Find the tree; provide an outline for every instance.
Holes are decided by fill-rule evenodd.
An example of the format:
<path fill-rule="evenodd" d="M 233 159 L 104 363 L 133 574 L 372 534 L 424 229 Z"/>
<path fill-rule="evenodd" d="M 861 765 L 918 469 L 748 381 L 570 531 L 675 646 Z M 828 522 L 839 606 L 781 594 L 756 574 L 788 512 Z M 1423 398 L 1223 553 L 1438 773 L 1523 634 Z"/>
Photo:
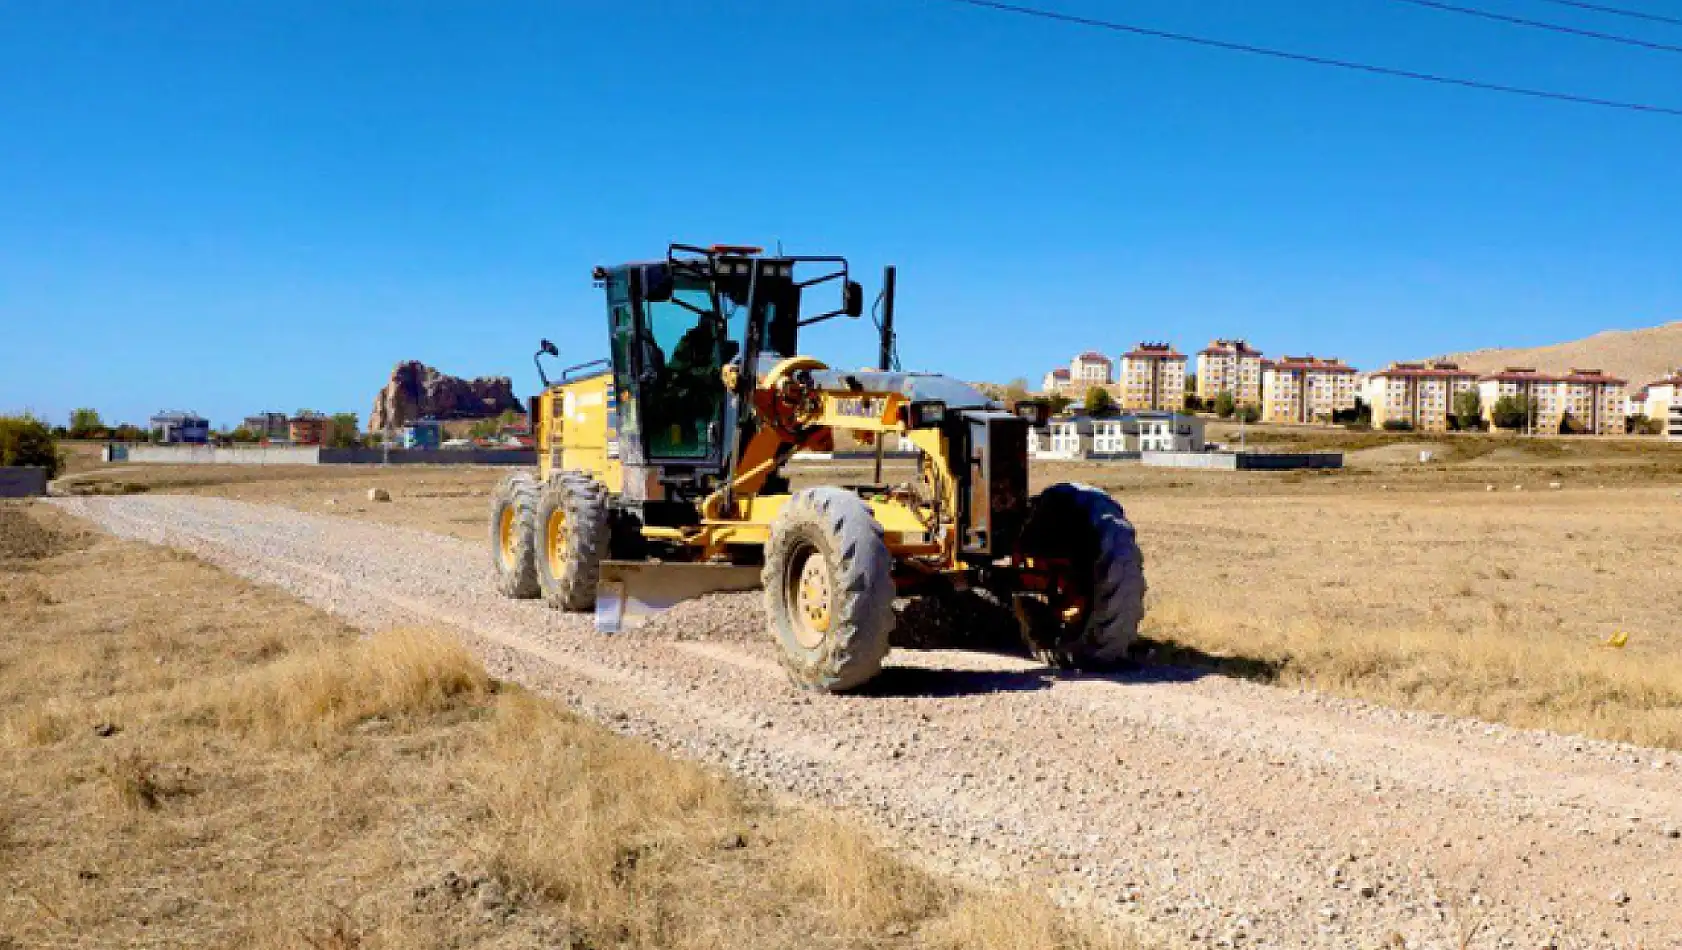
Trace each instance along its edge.
<path fill-rule="evenodd" d="M 1587 424 L 1581 421 L 1567 410 L 1561 416 L 1559 424 L 1559 433 L 1568 435 L 1579 434 L 1589 434 L 1592 430 Z"/>
<path fill-rule="evenodd" d="M 1072 398 L 1063 394 L 1056 394 L 1048 397 L 1048 401 L 1050 408 L 1050 414 L 1054 416 L 1064 413 L 1073 402 Z"/>
<path fill-rule="evenodd" d="M 1236 410 L 1236 404 L 1231 392 L 1224 390 L 1215 397 L 1214 404 L 1214 412 L 1221 419 L 1231 418 Z"/>
<path fill-rule="evenodd" d="M 1491 409 L 1491 420 L 1495 426 L 1502 429 L 1517 430 L 1524 428 L 1531 418 L 1531 409 L 1528 399 L 1521 395 L 1513 394 L 1499 397 Z"/>
<path fill-rule="evenodd" d="M 70 423 L 68 427 L 68 436 L 73 439 L 92 439 L 105 438 L 109 431 L 103 423 L 97 410 L 90 408 L 77 408 L 70 413 Z"/>
<path fill-rule="evenodd" d="M 1456 430 L 1470 430 L 1482 428 L 1482 408 L 1479 393 L 1474 389 L 1467 389 L 1456 394 L 1453 399 L 1453 409 L 1451 421 Z"/>
<path fill-rule="evenodd" d="M 1109 392 L 1101 387 L 1094 386 L 1088 389 L 1085 395 L 1084 404 L 1085 413 L 1089 416 L 1100 417 L 1112 414 L 1115 409 L 1115 403 Z"/>
<path fill-rule="evenodd" d="M 1626 433 L 1640 435 L 1662 435 L 1665 431 L 1665 426 L 1663 421 L 1651 418 L 1641 413 L 1637 413 L 1626 417 L 1625 422 Z"/>
<path fill-rule="evenodd" d="M 1254 424 L 1260 421 L 1262 413 L 1259 407 L 1251 403 L 1245 403 L 1235 408 L 1235 415 L 1243 422 L 1247 424 Z"/>
<path fill-rule="evenodd" d="M 334 448 L 350 448 L 357 445 L 358 433 L 358 427 L 357 416 L 353 413 L 337 413 L 332 416 L 330 432 L 327 437 L 328 446 Z"/>
<path fill-rule="evenodd" d="M 1002 400 L 1007 411 L 1013 411 L 1017 403 L 1029 399 L 1028 381 L 1024 378 L 1018 377 L 1009 381 L 1005 387 Z"/>
<path fill-rule="evenodd" d="M 46 468 L 48 478 L 56 477 L 64 463 L 58 452 L 56 442 L 50 430 L 40 419 L 26 413 L 18 416 L 0 416 L 0 466 L 23 466 Z"/>
<path fill-rule="evenodd" d="M 236 443 L 255 443 L 260 440 L 258 434 L 243 425 L 234 429 L 228 436 L 229 440 Z"/>
<path fill-rule="evenodd" d="M 1189 413 L 1204 412 L 1206 408 L 1203 401 L 1195 395 L 1189 393 L 1184 396 L 1183 403 L 1183 410 Z"/>
<path fill-rule="evenodd" d="M 1403 419 L 1388 419 L 1382 424 L 1382 429 L 1386 431 L 1399 432 L 1404 432 L 1413 431 L 1414 427 L 1413 423 L 1409 420 Z"/>

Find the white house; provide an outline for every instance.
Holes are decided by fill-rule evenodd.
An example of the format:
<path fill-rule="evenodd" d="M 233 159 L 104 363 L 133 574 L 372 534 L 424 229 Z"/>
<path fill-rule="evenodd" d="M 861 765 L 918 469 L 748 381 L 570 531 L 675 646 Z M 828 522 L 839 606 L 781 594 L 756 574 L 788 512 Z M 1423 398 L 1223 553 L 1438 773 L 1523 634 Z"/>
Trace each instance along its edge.
<path fill-rule="evenodd" d="M 1031 429 L 1029 443 L 1030 455 L 1034 458 L 1068 460 L 1085 458 L 1090 454 L 1092 442 L 1092 419 L 1076 418 L 1053 420 L 1043 429 Z"/>

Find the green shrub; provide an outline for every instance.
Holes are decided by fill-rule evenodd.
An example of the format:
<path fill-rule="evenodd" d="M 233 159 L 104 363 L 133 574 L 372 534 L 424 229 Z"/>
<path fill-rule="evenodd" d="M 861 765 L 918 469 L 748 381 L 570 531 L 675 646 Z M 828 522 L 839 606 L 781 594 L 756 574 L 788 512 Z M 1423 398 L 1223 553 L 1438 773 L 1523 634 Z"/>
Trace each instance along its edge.
<path fill-rule="evenodd" d="M 62 467 L 63 461 L 57 450 L 57 443 L 48 427 L 40 420 L 28 414 L 17 416 L 0 416 L 0 466 L 25 466 L 46 468 L 49 478 L 56 477 Z"/>
<path fill-rule="evenodd" d="M 1401 432 L 1412 431 L 1414 427 L 1411 421 L 1402 419 L 1385 420 L 1381 428 L 1386 431 Z"/>

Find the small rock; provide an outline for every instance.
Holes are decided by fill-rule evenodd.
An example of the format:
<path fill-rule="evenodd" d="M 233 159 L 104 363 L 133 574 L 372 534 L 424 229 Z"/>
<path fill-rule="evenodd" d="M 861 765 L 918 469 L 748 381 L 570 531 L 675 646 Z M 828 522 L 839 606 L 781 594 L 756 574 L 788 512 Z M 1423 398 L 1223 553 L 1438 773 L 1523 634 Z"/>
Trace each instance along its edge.
<path fill-rule="evenodd" d="M 1377 894 L 1377 890 L 1376 886 L 1370 883 L 1364 883 L 1358 887 L 1357 892 L 1362 898 L 1372 898 Z"/>
<path fill-rule="evenodd" d="M 324 506 L 328 507 L 332 507 L 337 506 L 338 502 L 336 499 L 329 498 L 323 502 Z"/>
<path fill-rule="evenodd" d="M 1625 891 L 1619 890 L 1610 895 L 1610 901 L 1615 905 L 1620 906 L 1624 906 L 1630 903 L 1631 898 Z"/>
<path fill-rule="evenodd" d="M 106 722 L 102 722 L 93 726 L 93 732 L 96 736 L 103 737 L 109 737 L 115 735 L 120 731 L 118 726 L 112 723 Z"/>
<path fill-rule="evenodd" d="M 369 488 L 367 494 L 367 500 L 371 502 L 391 502 L 391 497 L 389 491 L 384 488 L 379 487 Z"/>
<path fill-rule="evenodd" d="M 1665 837 L 1673 840 L 1682 839 L 1682 829 L 1674 827 L 1667 827 L 1662 832 Z"/>
<path fill-rule="evenodd" d="M 1521 491 L 1525 488 L 1521 483 L 1513 486 L 1513 491 Z"/>
<path fill-rule="evenodd" d="M 1554 481 L 1549 483 L 1548 486 L 1550 490 L 1560 490 L 1563 486 L 1561 482 Z"/>
<path fill-rule="evenodd" d="M 502 885 L 493 879 L 482 883 L 477 890 L 477 900 L 481 910 L 491 911 L 501 908 L 507 903 L 506 895 Z"/>
<path fill-rule="evenodd" d="M 1496 492 L 1496 486 L 1492 484 L 1486 484 L 1485 489 L 1486 492 Z"/>

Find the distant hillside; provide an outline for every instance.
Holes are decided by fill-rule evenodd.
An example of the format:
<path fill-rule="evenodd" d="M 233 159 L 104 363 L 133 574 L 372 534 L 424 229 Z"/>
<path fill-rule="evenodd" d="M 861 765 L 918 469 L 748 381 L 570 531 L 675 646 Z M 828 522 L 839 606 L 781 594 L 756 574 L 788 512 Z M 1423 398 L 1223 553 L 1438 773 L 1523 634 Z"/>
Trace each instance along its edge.
<path fill-rule="evenodd" d="M 1682 321 L 1645 329 L 1604 331 L 1579 340 L 1531 348 L 1487 349 L 1448 355 L 1443 358 L 1459 362 L 1463 367 L 1482 373 L 1495 371 L 1508 366 L 1530 366 L 1544 372 L 1564 372 L 1574 367 L 1588 369 L 1597 368 L 1629 381 L 1633 389 L 1667 375 L 1682 364 Z"/>

